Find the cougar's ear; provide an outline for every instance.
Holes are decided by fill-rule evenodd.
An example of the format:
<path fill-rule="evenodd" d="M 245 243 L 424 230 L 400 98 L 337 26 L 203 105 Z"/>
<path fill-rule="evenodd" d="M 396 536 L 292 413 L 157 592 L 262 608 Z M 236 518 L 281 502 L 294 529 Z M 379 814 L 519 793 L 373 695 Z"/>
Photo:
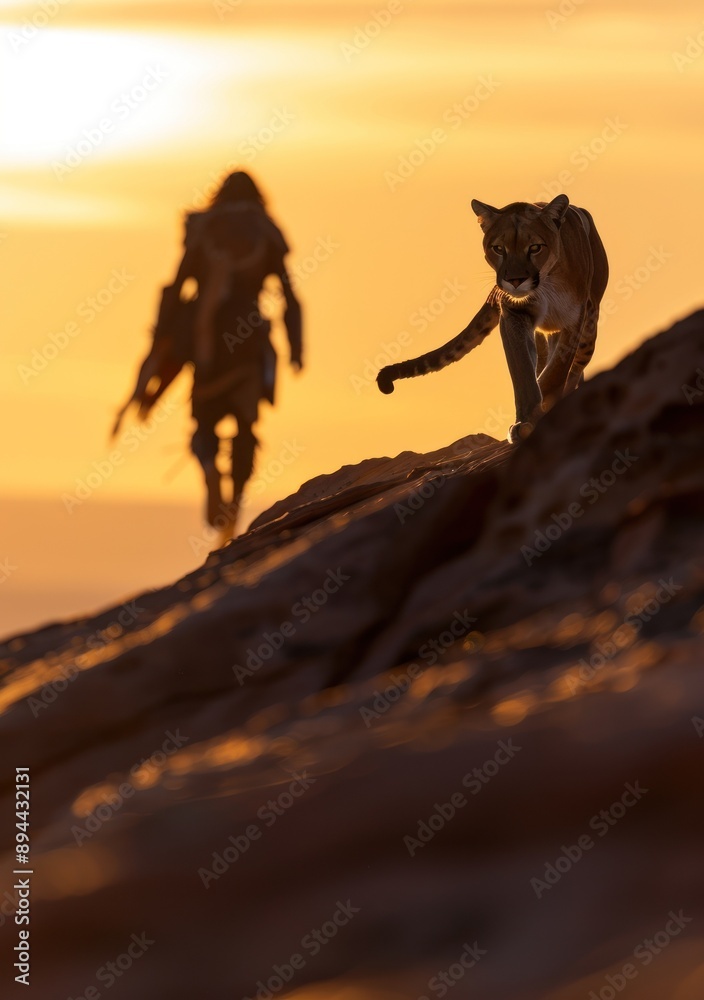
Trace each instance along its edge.
<path fill-rule="evenodd" d="M 471 208 L 477 216 L 481 227 L 485 233 L 495 220 L 499 214 L 498 210 L 490 206 L 475 199 L 471 200 Z"/>
<path fill-rule="evenodd" d="M 541 214 L 553 222 L 556 228 L 560 228 L 569 204 L 568 195 L 561 194 L 556 197 L 541 210 Z"/>

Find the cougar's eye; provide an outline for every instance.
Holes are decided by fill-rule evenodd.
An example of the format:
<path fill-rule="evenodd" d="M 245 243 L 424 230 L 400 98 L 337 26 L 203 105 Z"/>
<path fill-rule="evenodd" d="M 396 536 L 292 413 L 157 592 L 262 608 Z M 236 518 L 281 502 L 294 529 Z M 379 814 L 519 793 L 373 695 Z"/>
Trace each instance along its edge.
<path fill-rule="evenodd" d="M 542 250 L 545 245 L 543 244 L 534 244 L 529 247 L 529 254 L 533 255 L 538 254 Z"/>
<path fill-rule="evenodd" d="M 499 255 L 503 255 L 504 253 L 504 247 L 500 245 L 495 245 L 491 247 L 492 250 Z"/>

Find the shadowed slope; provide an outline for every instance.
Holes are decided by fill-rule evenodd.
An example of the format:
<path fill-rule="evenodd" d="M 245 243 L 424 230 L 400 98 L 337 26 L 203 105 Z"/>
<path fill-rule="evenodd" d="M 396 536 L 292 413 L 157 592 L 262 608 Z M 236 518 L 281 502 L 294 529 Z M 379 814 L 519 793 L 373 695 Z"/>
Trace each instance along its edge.
<path fill-rule="evenodd" d="M 482 953 L 451 995 L 509 999 L 586 997 L 630 960 L 637 970 L 632 997 L 692 1000 L 701 993 L 703 809 L 691 786 L 702 761 L 704 700 L 701 403 L 697 380 L 704 365 L 704 313 L 697 312 L 560 402 L 517 449 L 477 435 L 431 454 L 371 460 L 312 481 L 260 517 L 246 535 L 210 557 L 202 569 L 169 588 L 140 597 L 140 619 L 93 649 L 85 643 L 114 614 L 37 632 L 4 645 L 0 747 L 7 761 L 32 768 L 35 966 L 31 997 L 77 996 L 96 981 L 96 969 L 125 950 L 132 933 L 145 933 L 154 943 L 110 990 L 111 998 L 256 997 L 258 981 L 281 976 L 273 995 L 349 1000 L 438 995 L 431 977 L 457 964 L 466 944 Z M 681 909 L 688 918 L 656 963 L 634 962 L 633 950 Z M 335 927 L 315 949 L 303 940 L 321 927 Z M 275 967 L 292 967 L 288 985 Z"/>

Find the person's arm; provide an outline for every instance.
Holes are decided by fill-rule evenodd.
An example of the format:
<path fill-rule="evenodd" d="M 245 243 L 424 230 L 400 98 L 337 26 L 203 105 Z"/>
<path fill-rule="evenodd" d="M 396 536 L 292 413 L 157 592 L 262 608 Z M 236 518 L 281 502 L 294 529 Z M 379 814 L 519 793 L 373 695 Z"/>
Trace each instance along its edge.
<path fill-rule="evenodd" d="M 302 312 L 300 303 L 295 294 L 292 285 L 290 276 L 282 257 L 276 273 L 280 279 L 285 300 L 284 320 L 290 347 L 290 362 L 295 371 L 300 371 L 303 366 Z"/>
<path fill-rule="evenodd" d="M 141 406 L 144 400 L 147 388 L 152 378 L 158 375 L 161 369 L 164 359 L 168 353 L 168 343 L 164 340 L 156 341 L 156 339 L 141 366 L 134 390 L 126 402 L 117 413 L 111 432 L 111 438 L 116 437 L 120 429 L 124 416 L 131 405 L 135 402 Z"/>
<path fill-rule="evenodd" d="M 194 275 L 195 252 L 187 248 L 179 265 L 173 284 L 164 287 L 161 303 L 155 329 L 155 337 L 168 332 L 168 326 L 181 293 L 182 286 L 188 278 Z"/>

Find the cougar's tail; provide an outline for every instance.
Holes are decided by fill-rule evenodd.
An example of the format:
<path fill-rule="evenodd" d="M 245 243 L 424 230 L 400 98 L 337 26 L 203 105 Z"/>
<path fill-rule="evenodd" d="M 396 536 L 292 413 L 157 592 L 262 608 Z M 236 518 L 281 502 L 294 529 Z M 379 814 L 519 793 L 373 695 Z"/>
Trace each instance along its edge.
<path fill-rule="evenodd" d="M 492 292 L 485 303 L 463 331 L 446 344 L 415 359 L 386 366 L 377 374 L 377 385 L 382 393 L 389 394 L 394 391 L 394 380 L 410 378 L 438 371 L 460 359 L 480 344 L 499 322 L 500 309 L 496 294 Z"/>

